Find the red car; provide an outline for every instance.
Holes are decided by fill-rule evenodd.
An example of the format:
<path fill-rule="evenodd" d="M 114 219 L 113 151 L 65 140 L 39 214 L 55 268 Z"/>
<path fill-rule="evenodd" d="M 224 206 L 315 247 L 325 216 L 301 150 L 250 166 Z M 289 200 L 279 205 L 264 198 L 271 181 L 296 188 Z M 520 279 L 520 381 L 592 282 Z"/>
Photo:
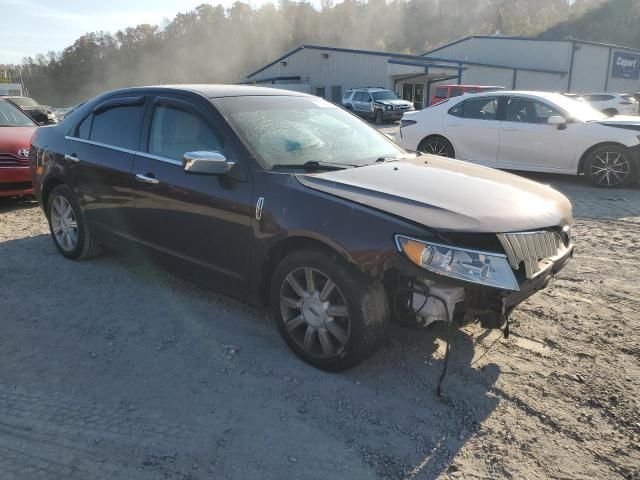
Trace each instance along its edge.
<path fill-rule="evenodd" d="M 27 195 L 33 194 L 29 162 L 29 154 L 30 140 L 37 128 L 35 122 L 12 104 L 0 98 L 0 197 Z"/>
<path fill-rule="evenodd" d="M 466 93 L 477 93 L 500 90 L 504 90 L 504 87 L 498 86 L 465 85 L 437 85 L 434 91 L 431 101 L 431 106 L 450 98 L 462 95 Z"/>

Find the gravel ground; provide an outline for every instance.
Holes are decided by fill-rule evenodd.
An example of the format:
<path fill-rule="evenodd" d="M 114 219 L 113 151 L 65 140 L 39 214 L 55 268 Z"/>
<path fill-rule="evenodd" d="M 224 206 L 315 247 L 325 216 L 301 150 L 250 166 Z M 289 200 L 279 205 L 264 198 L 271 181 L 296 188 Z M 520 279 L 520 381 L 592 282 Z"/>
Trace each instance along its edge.
<path fill-rule="evenodd" d="M 397 479 L 458 478 L 640 478 L 640 275 L 640 188 L 607 191 L 588 188 L 579 180 L 548 176 L 532 176 L 565 192 L 574 201 L 576 257 L 549 288 L 523 304 L 514 314 L 510 339 L 472 325 L 455 334 L 443 400 L 434 395 L 444 352 L 443 329 L 416 331 L 394 327 L 383 348 L 364 364 L 344 374 L 327 374 L 306 366 L 286 349 L 267 313 L 188 283 L 139 259 L 111 252 L 87 262 L 70 262 L 57 253 L 48 235 L 44 216 L 32 200 L 0 199 L 0 466 L 1 479 L 275 479 L 382 478 Z"/>

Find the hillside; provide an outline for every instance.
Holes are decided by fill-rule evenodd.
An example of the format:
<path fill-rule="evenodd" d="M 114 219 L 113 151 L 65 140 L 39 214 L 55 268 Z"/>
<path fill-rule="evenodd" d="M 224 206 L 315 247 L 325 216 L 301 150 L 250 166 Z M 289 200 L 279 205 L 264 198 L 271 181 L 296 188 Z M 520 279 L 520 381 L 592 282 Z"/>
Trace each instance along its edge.
<path fill-rule="evenodd" d="M 610 0 L 600 6 L 595 8 L 576 18 L 571 18 L 556 25 L 543 32 L 538 37 L 548 39 L 560 39 L 573 38 L 640 48 L 640 0 Z"/>

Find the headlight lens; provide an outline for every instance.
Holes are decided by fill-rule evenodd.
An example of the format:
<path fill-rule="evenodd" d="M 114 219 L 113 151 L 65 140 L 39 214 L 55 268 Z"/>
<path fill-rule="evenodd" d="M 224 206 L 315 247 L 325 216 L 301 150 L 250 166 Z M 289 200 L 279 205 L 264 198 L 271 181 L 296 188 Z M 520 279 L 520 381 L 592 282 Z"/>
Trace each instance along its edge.
<path fill-rule="evenodd" d="M 390 105 L 386 105 L 385 108 L 387 110 L 392 110 L 392 106 Z"/>
<path fill-rule="evenodd" d="M 399 251 L 404 253 L 413 263 L 432 272 L 460 280 L 508 290 L 519 291 L 518 283 L 505 255 L 459 248 L 414 239 L 400 235 L 396 235 L 396 244 Z"/>

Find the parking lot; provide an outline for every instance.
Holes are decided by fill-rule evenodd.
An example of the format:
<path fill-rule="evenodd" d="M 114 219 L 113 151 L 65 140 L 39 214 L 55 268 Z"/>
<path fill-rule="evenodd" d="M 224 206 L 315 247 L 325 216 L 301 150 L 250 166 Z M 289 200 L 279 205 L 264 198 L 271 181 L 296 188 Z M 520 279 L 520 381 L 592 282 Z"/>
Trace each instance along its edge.
<path fill-rule="evenodd" d="M 344 374 L 327 374 L 303 364 L 286 348 L 267 313 L 183 281 L 141 259 L 110 252 L 87 262 L 66 261 L 53 247 L 43 214 L 32 200 L 0 198 L 0 326 L 0 470 L 3 478 L 89 479 L 320 478 L 553 478 L 640 478 L 640 285 L 639 278 L 640 188 L 605 190 L 587 187 L 581 179 L 529 174 L 530 178 L 553 185 L 570 197 L 574 204 L 576 257 L 548 289 L 527 301 L 514 313 L 510 339 L 472 325 L 455 334 L 442 400 L 434 392 L 443 365 L 444 329 L 406 330 L 394 326 L 382 349 L 365 363 Z"/>

